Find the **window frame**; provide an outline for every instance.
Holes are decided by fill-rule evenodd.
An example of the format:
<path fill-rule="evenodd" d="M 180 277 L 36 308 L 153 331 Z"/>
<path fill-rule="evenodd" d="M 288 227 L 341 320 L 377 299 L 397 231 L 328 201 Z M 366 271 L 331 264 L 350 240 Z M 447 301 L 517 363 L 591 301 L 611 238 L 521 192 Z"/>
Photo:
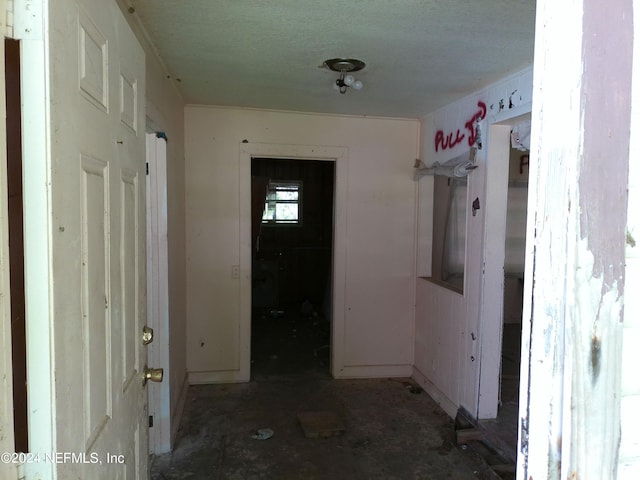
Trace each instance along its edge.
<path fill-rule="evenodd" d="M 270 180 L 267 189 L 264 208 L 261 220 L 261 226 L 278 227 L 301 227 L 303 224 L 303 184 L 302 180 Z M 297 219 L 294 221 L 287 221 L 283 219 L 273 218 L 275 219 L 265 219 L 265 215 L 267 211 L 267 207 L 270 201 L 269 198 L 270 194 L 275 193 L 278 187 L 292 187 L 295 186 L 298 196 L 297 200 L 275 200 L 275 204 L 295 204 L 298 206 Z M 274 208 L 274 216 L 278 210 Z"/>

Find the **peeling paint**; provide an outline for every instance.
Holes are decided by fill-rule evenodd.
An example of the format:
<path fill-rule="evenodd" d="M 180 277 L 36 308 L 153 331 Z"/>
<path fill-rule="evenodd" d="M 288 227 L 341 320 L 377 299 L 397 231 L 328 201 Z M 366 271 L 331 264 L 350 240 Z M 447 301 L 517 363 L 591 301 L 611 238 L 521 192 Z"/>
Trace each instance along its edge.
<path fill-rule="evenodd" d="M 587 471 L 602 467 L 604 472 L 615 468 L 620 434 L 619 428 L 610 428 L 620 422 L 620 405 L 611 394 L 619 380 L 620 360 L 619 352 L 622 342 L 623 294 L 623 282 L 612 278 L 606 280 L 609 273 L 605 270 L 596 275 L 594 265 L 596 258 L 587 239 L 583 238 L 576 246 L 576 261 L 582 268 L 576 270 L 574 277 L 575 295 L 577 303 L 570 334 L 572 373 L 571 415 L 572 435 L 576 440 L 571 445 L 572 468 L 581 463 Z M 584 458 L 579 452 L 588 452 Z"/>
<path fill-rule="evenodd" d="M 631 117 L 632 63 L 633 41 L 632 2 L 628 0 L 603 3 L 598 0 L 587 0 L 583 20 L 584 31 L 593 33 L 583 37 L 584 65 L 585 72 L 598 72 L 598 74 L 585 74 L 581 95 L 585 100 L 583 112 L 583 130 L 584 134 L 579 179 L 580 235 L 588 239 L 589 249 L 594 255 L 594 276 L 604 274 L 603 294 L 624 274 L 624 244 L 622 240 L 627 229 L 627 214 L 629 147 L 629 125 Z"/>
<path fill-rule="evenodd" d="M 613 0 L 605 3 L 598 0 L 584 0 L 582 48 L 583 71 L 581 88 L 582 108 L 582 138 L 578 171 L 578 241 L 575 245 L 575 262 L 581 267 L 573 277 L 576 308 L 571 318 L 570 339 L 571 410 L 569 419 L 571 442 L 565 473 L 569 478 L 588 475 L 597 478 L 616 478 L 620 438 L 620 403 L 612 394 L 620 389 L 621 356 L 626 237 L 628 243 L 627 211 L 629 176 L 629 126 L 631 119 L 633 48 L 633 2 L 629 0 Z"/>
<path fill-rule="evenodd" d="M 556 449 L 554 449 L 551 441 L 550 440 L 548 448 L 547 471 L 549 475 L 547 480 L 555 480 L 561 478 L 561 465 L 562 465 L 560 457 Z"/>
<path fill-rule="evenodd" d="M 601 361 L 601 341 L 599 337 L 595 333 L 592 335 L 591 346 L 591 364 L 592 382 L 595 383 L 598 379 L 600 373 Z"/>
<path fill-rule="evenodd" d="M 539 184 L 530 190 L 530 201 L 536 208 L 534 239 L 540 253 L 534 253 L 532 300 L 537 303 L 532 322 L 530 373 L 527 412 L 530 423 L 529 457 L 524 472 L 520 466 L 518 478 L 615 478 L 620 438 L 620 403 L 616 395 L 620 390 L 623 296 L 625 284 L 625 240 L 629 244 L 627 217 L 629 146 L 633 37 L 632 0 L 583 0 L 568 7 L 549 0 L 537 5 L 544 22 L 537 25 L 536 34 L 537 64 L 542 66 L 534 84 L 534 98 L 539 87 L 540 104 L 535 97 L 531 123 L 541 120 L 532 133 L 532 153 L 538 155 L 532 174 Z M 555 48 L 558 38 L 568 38 L 566 66 L 562 77 L 552 68 L 564 62 Z M 561 214 L 569 217 L 563 225 Z"/>
<path fill-rule="evenodd" d="M 528 418 L 526 417 L 520 417 L 520 451 L 522 455 L 527 456 L 528 452 L 529 435 Z"/>
<path fill-rule="evenodd" d="M 629 231 L 627 229 L 626 238 L 626 244 L 633 248 L 636 246 L 636 242 L 635 240 Z"/>

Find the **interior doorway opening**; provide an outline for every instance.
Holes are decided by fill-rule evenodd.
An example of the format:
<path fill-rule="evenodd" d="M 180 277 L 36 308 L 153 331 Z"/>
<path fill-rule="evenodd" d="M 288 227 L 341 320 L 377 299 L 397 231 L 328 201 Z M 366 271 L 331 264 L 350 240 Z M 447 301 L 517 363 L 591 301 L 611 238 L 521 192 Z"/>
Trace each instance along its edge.
<path fill-rule="evenodd" d="M 491 125 L 487 160 L 484 263 L 484 283 L 481 312 L 481 336 L 482 356 L 480 368 L 480 392 L 478 406 L 478 420 L 510 460 L 515 461 L 517 454 L 518 416 L 522 335 L 523 285 L 527 241 L 526 236 L 529 164 L 528 140 L 530 127 L 530 115 L 526 114 L 512 119 L 507 123 Z"/>
<path fill-rule="evenodd" d="M 334 224 L 335 161 L 316 160 L 252 157 L 251 162 L 252 269 L 251 356 L 251 378 L 271 375 L 313 373 L 329 374 L 331 353 L 332 269 Z"/>

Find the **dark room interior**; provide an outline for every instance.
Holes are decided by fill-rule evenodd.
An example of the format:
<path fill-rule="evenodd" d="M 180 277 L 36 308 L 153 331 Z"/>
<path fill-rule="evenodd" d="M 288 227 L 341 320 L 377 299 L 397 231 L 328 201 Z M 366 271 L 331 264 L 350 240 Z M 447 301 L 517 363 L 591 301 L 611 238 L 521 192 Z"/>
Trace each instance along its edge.
<path fill-rule="evenodd" d="M 252 376 L 289 373 L 300 373 L 312 370 L 328 374 L 330 352 L 331 269 L 333 230 L 334 161 L 253 158 L 252 166 Z M 295 209 L 291 219 L 278 218 L 283 214 L 275 209 Z M 280 200 L 291 193 L 286 190 L 293 184 L 295 200 Z M 272 209 L 270 219 L 266 219 L 270 201 Z"/>

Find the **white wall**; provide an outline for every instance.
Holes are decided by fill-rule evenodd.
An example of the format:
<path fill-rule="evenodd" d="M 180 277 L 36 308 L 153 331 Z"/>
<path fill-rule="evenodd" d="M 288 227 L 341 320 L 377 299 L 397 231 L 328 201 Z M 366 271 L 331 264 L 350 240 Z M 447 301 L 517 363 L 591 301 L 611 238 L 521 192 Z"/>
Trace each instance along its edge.
<path fill-rule="evenodd" d="M 501 214 L 503 225 L 506 210 L 501 212 L 491 206 L 497 202 L 488 186 L 504 175 L 505 206 L 508 169 L 508 142 L 505 138 L 504 128 L 491 126 L 507 122 L 530 111 L 532 88 L 532 68 L 527 68 L 422 118 L 421 151 L 424 164 L 442 163 L 469 152 L 469 130 L 464 126 L 475 114 L 485 110 L 478 102 L 483 102 L 487 112 L 481 122 L 482 150 L 478 151 L 477 162 L 479 167 L 470 174 L 468 184 L 467 238 L 464 295 L 457 293 L 426 279 L 430 274 L 430 251 L 431 213 L 433 209 L 433 177 L 424 177 L 419 181 L 418 244 L 418 278 L 416 288 L 416 308 L 414 377 L 453 417 L 460 405 L 474 415 L 478 414 L 480 372 L 482 361 L 482 345 L 481 310 L 487 292 L 483 291 L 483 267 L 493 265 L 492 295 L 502 303 L 502 266 L 497 259 L 493 258 L 496 230 L 486 228 L 487 224 L 499 223 Z M 491 144 L 491 134 L 499 135 L 504 143 L 504 171 L 487 169 L 492 158 L 487 152 L 502 147 Z M 436 138 L 441 130 L 445 137 L 464 138 L 452 148 L 444 148 L 441 141 L 436 152 Z M 498 342 L 500 318 L 497 322 L 491 335 L 498 357 L 500 346 Z M 477 196 L 481 206 L 476 216 L 472 216 L 470 205 Z M 490 363 L 498 375 L 495 366 L 500 362 L 494 358 Z"/>
<path fill-rule="evenodd" d="M 184 124 L 184 103 L 181 96 L 162 62 L 158 58 L 153 47 L 149 42 L 136 16 L 129 13 L 126 0 L 116 0 L 145 51 L 146 65 L 146 111 L 148 128 L 165 132 L 168 138 L 167 147 L 167 202 L 169 282 L 170 354 L 169 378 L 165 378 L 170 384 L 171 438 L 175 439 L 186 392 L 187 383 L 186 370 L 186 296 L 185 197 Z"/>
<path fill-rule="evenodd" d="M 250 275 L 250 257 L 246 256 L 251 241 L 247 232 L 250 172 L 248 165 L 252 153 L 273 156 L 287 153 L 292 157 L 336 158 L 336 224 L 334 257 L 334 282 L 333 375 L 340 377 L 410 375 L 413 357 L 415 202 L 415 184 L 412 179 L 412 165 L 418 153 L 419 122 L 415 120 L 348 117 L 237 109 L 189 106 L 185 113 L 187 172 L 187 363 L 191 383 L 247 381 L 249 377 L 249 347 L 250 297 L 246 293 Z M 241 279 L 231 278 L 232 265 L 240 265 Z"/>

